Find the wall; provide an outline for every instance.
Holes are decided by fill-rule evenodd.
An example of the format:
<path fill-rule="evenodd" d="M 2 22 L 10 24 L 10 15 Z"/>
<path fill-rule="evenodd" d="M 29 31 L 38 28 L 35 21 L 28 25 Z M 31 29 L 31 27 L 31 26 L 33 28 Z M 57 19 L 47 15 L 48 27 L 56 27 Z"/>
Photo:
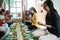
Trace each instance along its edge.
<path fill-rule="evenodd" d="M 42 6 L 45 1 L 46 0 L 41 0 L 43 1 L 39 0 L 35 1 L 38 3 L 36 4 L 38 13 L 40 16 L 39 15 L 40 19 L 39 21 L 45 23 L 45 18 L 46 12 L 43 8 L 43 6 Z"/>
<path fill-rule="evenodd" d="M 60 16 L 60 0 L 52 0 L 54 4 L 55 9 L 58 11 L 58 12 Z"/>

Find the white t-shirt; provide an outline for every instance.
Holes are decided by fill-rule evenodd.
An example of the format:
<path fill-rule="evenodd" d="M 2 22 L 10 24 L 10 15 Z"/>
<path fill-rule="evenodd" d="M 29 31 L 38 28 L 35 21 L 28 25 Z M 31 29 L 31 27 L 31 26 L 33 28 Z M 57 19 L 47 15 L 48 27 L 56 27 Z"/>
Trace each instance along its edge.
<path fill-rule="evenodd" d="M 3 27 L 0 27 L 0 31 L 6 31 L 8 27 L 8 25 L 9 24 L 5 23 L 1 26 Z"/>

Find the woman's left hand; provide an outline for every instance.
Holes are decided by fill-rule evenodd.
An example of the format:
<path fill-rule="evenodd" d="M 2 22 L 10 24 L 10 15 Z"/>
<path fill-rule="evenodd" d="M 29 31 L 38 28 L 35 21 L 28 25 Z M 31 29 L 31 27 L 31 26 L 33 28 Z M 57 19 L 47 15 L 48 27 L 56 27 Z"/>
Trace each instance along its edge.
<path fill-rule="evenodd" d="M 52 28 L 52 26 L 50 25 L 45 25 L 47 26 L 45 27 Z"/>

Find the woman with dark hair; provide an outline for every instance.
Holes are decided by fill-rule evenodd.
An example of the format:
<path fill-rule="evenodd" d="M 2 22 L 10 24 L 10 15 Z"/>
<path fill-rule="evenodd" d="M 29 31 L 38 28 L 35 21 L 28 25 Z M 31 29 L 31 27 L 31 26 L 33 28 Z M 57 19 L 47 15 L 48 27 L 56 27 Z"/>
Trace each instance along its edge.
<path fill-rule="evenodd" d="M 33 7 L 32 6 L 29 10 L 29 14 L 33 15 L 32 16 L 36 13 L 37 13 L 36 9 Z"/>
<path fill-rule="evenodd" d="M 43 7 L 46 10 L 47 14 L 46 14 L 46 24 L 42 24 L 43 25 L 47 27 L 47 29 L 51 33 L 57 36 L 58 37 L 60 36 L 58 29 L 59 30 L 58 27 L 59 27 L 59 16 L 56 10 L 55 9 L 52 1 L 49 0 L 49 1 L 46 1 L 44 2 Z M 41 23 L 40 24 L 41 24 Z"/>
<path fill-rule="evenodd" d="M 31 23 L 28 28 L 31 30 L 37 29 L 36 24 L 36 15 L 35 15 L 37 12 L 35 8 L 33 7 L 32 6 L 29 10 L 29 12 L 31 19 Z"/>

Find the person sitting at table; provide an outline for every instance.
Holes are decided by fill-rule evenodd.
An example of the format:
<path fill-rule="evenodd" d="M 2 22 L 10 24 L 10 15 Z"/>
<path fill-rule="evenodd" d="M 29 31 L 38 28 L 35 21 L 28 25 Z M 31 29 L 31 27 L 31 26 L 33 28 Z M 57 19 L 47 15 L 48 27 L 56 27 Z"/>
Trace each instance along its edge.
<path fill-rule="evenodd" d="M 7 10 L 5 16 L 5 20 L 9 27 L 10 27 L 10 26 L 13 22 L 11 18 L 13 16 L 9 14 L 11 13 Z"/>
<path fill-rule="evenodd" d="M 1 9 L 0 14 L 0 39 L 5 35 L 6 29 L 5 30 L 3 26 L 5 19 L 4 14 L 5 16 L 5 10 L 3 9 Z"/>
<path fill-rule="evenodd" d="M 37 21 L 36 16 L 37 12 L 35 8 L 33 7 L 32 6 L 29 10 L 29 12 L 31 15 L 31 23 L 28 28 L 31 30 L 37 29 L 38 27 L 36 23 L 37 22 L 36 19 Z"/>
<path fill-rule="evenodd" d="M 43 5 L 43 7 L 46 11 L 47 13 L 45 18 L 46 22 L 46 24 L 44 24 L 40 22 L 40 25 L 42 25 L 48 28 L 46 29 L 52 34 L 58 37 L 60 37 L 60 24 L 59 15 L 55 8 L 54 9 L 53 2 L 49 0 L 50 1 L 45 1 Z"/>

